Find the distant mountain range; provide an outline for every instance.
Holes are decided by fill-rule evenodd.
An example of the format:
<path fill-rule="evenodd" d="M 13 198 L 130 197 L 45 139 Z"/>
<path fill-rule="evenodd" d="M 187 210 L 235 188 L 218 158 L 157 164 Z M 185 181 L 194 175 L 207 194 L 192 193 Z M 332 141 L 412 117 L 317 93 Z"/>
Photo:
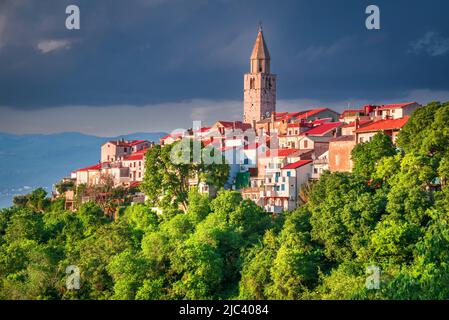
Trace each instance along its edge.
<path fill-rule="evenodd" d="M 73 170 L 97 163 L 100 159 L 100 145 L 109 140 L 123 139 L 128 140 L 143 139 L 158 142 L 166 133 L 159 132 L 151 133 L 137 133 L 115 137 L 100 137 L 71 132 L 64 133 L 44 135 L 40 134 L 24 135 L 15 135 L 0 133 L 0 209 L 12 205 L 12 199 L 14 195 L 26 193 L 37 187 L 45 187 L 49 193 L 54 183 L 58 182 L 61 178 L 69 176 Z"/>

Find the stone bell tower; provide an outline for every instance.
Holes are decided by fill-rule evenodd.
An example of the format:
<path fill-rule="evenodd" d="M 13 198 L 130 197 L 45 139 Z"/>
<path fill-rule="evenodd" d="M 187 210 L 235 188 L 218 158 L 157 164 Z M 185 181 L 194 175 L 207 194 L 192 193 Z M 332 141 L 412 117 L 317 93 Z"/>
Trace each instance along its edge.
<path fill-rule="evenodd" d="M 270 56 L 266 45 L 261 26 L 260 25 L 257 37 L 250 60 L 250 73 L 244 74 L 244 111 L 243 122 L 251 124 L 255 121 L 259 121 L 266 118 L 270 118 L 272 114 L 276 112 L 276 75 L 270 73 Z"/>

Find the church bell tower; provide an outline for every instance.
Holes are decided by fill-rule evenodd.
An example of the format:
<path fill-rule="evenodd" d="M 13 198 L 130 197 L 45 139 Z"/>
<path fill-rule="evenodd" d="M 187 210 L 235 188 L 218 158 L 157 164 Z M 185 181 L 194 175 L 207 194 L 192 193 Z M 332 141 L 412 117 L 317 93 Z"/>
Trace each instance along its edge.
<path fill-rule="evenodd" d="M 260 25 L 257 37 L 250 60 L 250 73 L 244 74 L 244 113 L 243 122 L 251 124 L 255 121 L 257 122 L 266 118 L 270 118 L 276 110 L 276 75 L 270 73 L 270 57 L 261 27 Z"/>

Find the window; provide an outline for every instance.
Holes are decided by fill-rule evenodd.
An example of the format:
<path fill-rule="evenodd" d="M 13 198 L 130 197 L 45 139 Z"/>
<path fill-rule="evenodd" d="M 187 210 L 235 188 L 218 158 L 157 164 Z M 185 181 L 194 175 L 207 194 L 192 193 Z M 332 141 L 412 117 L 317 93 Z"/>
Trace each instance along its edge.
<path fill-rule="evenodd" d="M 247 165 L 249 164 L 249 159 L 247 158 L 244 159 L 244 164 Z"/>
<path fill-rule="evenodd" d="M 124 150 L 125 154 L 127 152 L 127 148 L 125 146 Z"/>
<path fill-rule="evenodd" d="M 304 140 L 304 149 L 307 149 L 308 147 L 308 141 L 306 140 Z"/>
<path fill-rule="evenodd" d="M 316 168 L 314 168 L 314 173 L 317 174 L 318 173 L 318 169 Z"/>
<path fill-rule="evenodd" d="M 285 184 L 282 184 L 281 187 L 281 191 L 285 191 Z"/>
<path fill-rule="evenodd" d="M 287 171 L 287 177 L 291 177 L 291 171 Z"/>
<path fill-rule="evenodd" d="M 250 89 L 255 89 L 255 80 L 256 79 L 252 78 L 250 80 Z"/>

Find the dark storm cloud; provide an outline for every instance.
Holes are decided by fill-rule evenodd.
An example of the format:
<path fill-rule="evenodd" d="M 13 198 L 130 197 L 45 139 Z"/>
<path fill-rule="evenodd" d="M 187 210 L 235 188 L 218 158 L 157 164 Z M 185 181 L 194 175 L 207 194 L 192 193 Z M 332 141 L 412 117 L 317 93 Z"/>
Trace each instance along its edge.
<path fill-rule="evenodd" d="M 248 58 L 255 38 L 258 21 L 263 21 L 264 30 L 272 58 L 272 70 L 279 75 L 278 97 L 282 100 L 314 101 L 329 105 L 346 101 L 388 101 L 415 97 L 417 92 L 438 93 L 439 97 L 449 90 L 449 77 L 445 74 L 449 67 L 449 20 L 446 16 L 449 6 L 446 0 L 419 1 L 387 0 L 366 1 L 362 0 L 290 0 L 271 1 L 253 0 L 69 0 L 2 0 L 0 4 L 0 107 L 7 107 L 10 112 L 74 106 L 93 107 L 116 106 L 145 106 L 170 104 L 199 99 L 210 101 L 240 101 L 242 97 L 242 74 L 248 70 Z M 381 31 L 368 31 L 365 27 L 365 8 L 373 2 L 381 8 Z M 65 30 L 65 7 L 70 4 L 78 4 L 81 11 L 81 31 Z M 184 106 L 193 108 L 190 102 Z"/>

